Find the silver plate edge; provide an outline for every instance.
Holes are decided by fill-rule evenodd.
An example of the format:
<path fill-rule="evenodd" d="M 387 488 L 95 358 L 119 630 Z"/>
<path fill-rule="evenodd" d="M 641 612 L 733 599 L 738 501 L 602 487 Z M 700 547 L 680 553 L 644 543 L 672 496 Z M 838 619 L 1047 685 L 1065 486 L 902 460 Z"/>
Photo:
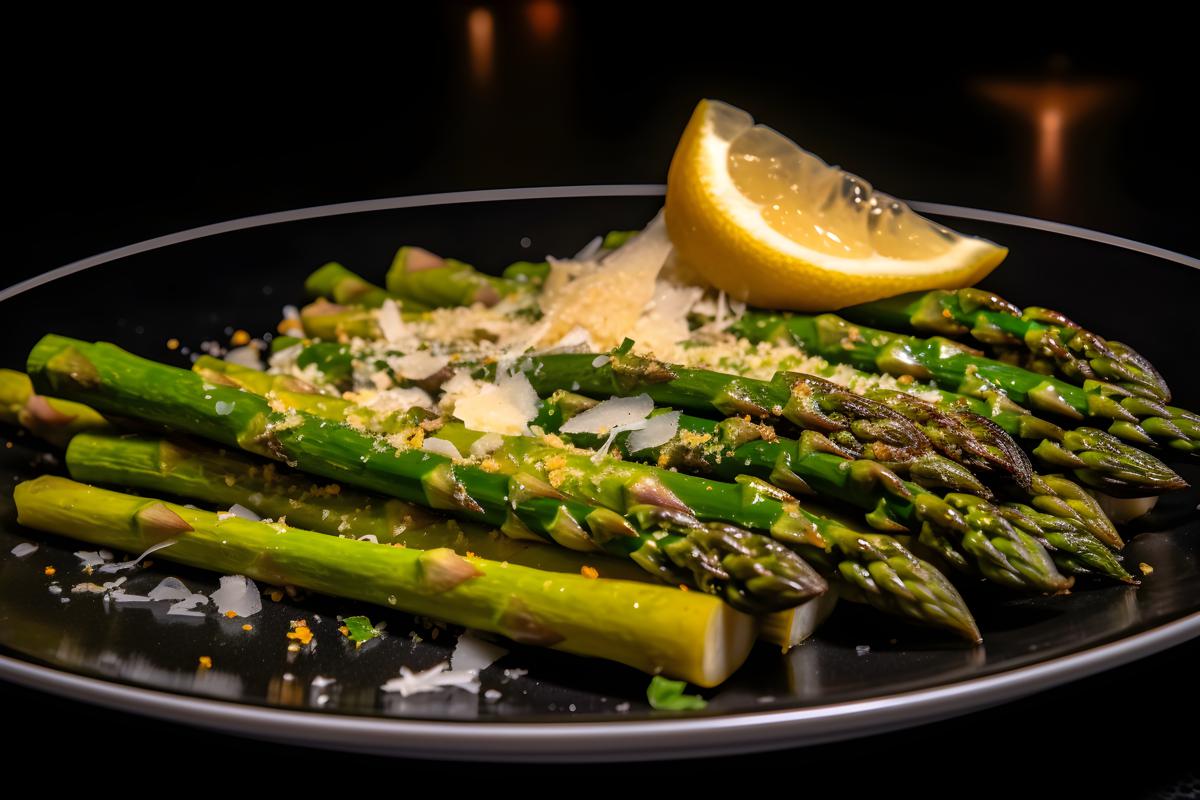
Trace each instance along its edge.
<path fill-rule="evenodd" d="M 1199 611 L 1166 625 L 1079 653 L 990 676 L 924 690 L 826 706 L 713 717 L 578 723 L 476 723 L 386 719 L 281 710 L 170 694 L 86 677 L 0 655 L 0 678 L 72 699 L 179 723 L 275 741 L 359 752 L 426 758 L 553 762 L 639 760 L 723 755 L 818 744 L 924 724 L 995 705 L 1128 663 L 1200 635 Z M 176 232 L 78 260 L 0 290 L 0 302 L 59 279 L 125 257 L 228 232 L 314 218 L 407 208 L 486 202 L 591 197 L 653 197 L 665 194 L 665 185 L 617 185 L 541 187 L 439 193 L 324 205 L 241 218 Z M 1080 227 L 1007 213 L 914 201 L 910 205 L 919 212 L 1030 228 L 1111 245 L 1200 270 L 1200 260 L 1158 247 Z"/>

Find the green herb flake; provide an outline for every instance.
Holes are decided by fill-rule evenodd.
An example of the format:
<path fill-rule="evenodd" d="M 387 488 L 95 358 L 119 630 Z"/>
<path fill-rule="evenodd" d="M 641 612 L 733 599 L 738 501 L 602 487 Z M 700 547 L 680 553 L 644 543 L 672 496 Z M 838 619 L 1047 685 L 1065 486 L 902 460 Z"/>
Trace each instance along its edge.
<path fill-rule="evenodd" d="M 365 642 L 380 635 L 380 631 L 373 626 L 368 617 L 364 616 L 353 616 L 343 619 L 343 624 L 346 630 L 346 635 L 354 642 L 356 647 L 360 646 Z"/>
<path fill-rule="evenodd" d="M 666 679 L 661 676 L 654 676 L 647 689 L 647 698 L 651 706 L 656 710 L 685 711 L 700 710 L 706 707 L 707 703 L 701 696 L 684 694 L 684 690 L 687 686 L 686 682 Z"/>

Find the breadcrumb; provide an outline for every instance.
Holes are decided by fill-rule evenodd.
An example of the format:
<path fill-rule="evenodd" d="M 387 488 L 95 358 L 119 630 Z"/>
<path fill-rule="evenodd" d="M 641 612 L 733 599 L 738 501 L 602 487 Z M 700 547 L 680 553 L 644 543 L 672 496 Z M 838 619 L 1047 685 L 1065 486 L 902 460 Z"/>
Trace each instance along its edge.
<path fill-rule="evenodd" d="M 1155 570 L 1152 566 L 1145 562 L 1139 562 L 1139 568 L 1143 575 L 1147 575 L 1151 574 Z"/>
<path fill-rule="evenodd" d="M 198 660 L 198 669 L 205 670 L 210 670 L 213 666 L 213 662 L 210 656 L 200 656 Z"/>
<path fill-rule="evenodd" d="M 591 579 L 595 579 L 599 578 L 599 573 L 597 569 L 589 565 L 585 565 L 581 567 L 580 571 L 583 576 Z"/>

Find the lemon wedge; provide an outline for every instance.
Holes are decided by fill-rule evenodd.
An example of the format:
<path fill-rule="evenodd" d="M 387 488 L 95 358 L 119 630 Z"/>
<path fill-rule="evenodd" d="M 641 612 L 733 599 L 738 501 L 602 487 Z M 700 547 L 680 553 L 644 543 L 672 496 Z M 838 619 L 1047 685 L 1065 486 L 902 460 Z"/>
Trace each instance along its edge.
<path fill-rule="evenodd" d="M 770 128 L 755 124 L 748 113 L 719 101 L 701 100 L 678 145 L 670 166 L 665 212 L 667 227 L 678 259 L 732 297 L 759 306 L 814 311 L 830 310 L 915 290 L 966 287 L 983 278 L 1005 258 L 1007 249 L 986 240 L 957 233 L 916 214 L 903 202 L 875 190 L 865 180 L 828 164 Z"/>

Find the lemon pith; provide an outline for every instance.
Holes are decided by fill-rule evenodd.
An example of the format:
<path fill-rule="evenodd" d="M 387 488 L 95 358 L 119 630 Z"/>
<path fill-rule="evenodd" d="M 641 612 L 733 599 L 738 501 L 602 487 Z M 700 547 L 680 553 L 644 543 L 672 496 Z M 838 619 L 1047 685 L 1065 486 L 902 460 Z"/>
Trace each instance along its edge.
<path fill-rule="evenodd" d="M 1002 261 L 1008 250 L 980 238 L 961 235 L 917 215 L 903 203 L 875 190 L 864 180 L 830 166 L 770 129 L 754 125 L 750 115 L 724 103 L 704 99 L 697 107 L 681 139 L 670 166 L 665 219 L 677 257 L 734 298 L 756 305 L 811 311 L 829 310 L 910 291 L 968 286 L 980 280 Z"/>

